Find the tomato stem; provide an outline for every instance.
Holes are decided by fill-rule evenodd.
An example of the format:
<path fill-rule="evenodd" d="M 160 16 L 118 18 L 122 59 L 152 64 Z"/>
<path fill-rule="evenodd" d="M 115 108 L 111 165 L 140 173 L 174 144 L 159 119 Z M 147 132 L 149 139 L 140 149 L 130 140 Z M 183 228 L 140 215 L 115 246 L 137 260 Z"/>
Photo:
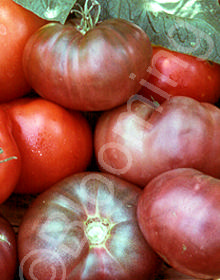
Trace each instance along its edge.
<path fill-rule="evenodd" d="M 0 159 L 0 163 L 6 162 L 12 160 L 13 159 L 17 159 L 17 157 L 15 156 L 11 156 L 11 157 L 1 160 Z M 4 151 L 0 146 L 0 154 L 4 153 Z"/>
<path fill-rule="evenodd" d="M 89 0 L 86 0 L 85 4 L 84 5 L 84 10 L 82 7 L 79 3 L 76 3 L 75 6 L 77 6 L 79 9 L 80 10 L 74 9 L 71 11 L 74 12 L 80 15 L 81 16 L 81 20 L 79 25 L 78 26 L 79 31 L 84 35 L 96 25 L 99 19 L 101 8 L 100 3 L 96 0 L 91 0 L 91 6 L 89 6 Z M 92 17 L 92 11 L 95 11 L 94 15 Z"/>

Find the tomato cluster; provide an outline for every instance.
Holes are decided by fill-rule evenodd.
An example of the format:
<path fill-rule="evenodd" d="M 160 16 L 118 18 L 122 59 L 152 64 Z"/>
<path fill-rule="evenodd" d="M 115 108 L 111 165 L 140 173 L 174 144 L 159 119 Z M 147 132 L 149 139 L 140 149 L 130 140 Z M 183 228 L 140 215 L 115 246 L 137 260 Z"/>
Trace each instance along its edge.
<path fill-rule="evenodd" d="M 86 17 L 81 21 L 77 18 L 69 18 L 65 24 L 47 22 L 28 11 L 11 0 L 2 1 L 0 9 L 0 40 L 2 46 L 0 78 L 0 205 L 4 204 L 13 195 L 32 195 L 36 197 L 22 216 L 17 237 L 10 223 L 4 217 L 0 217 L 0 265 L 1 279 L 14 280 L 17 268 L 20 279 L 63 280 L 67 279 L 102 280 L 160 279 L 164 266 L 174 269 L 179 276 L 187 278 L 215 279 L 220 278 L 220 110 L 218 103 L 220 99 L 220 64 L 152 45 L 148 36 L 139 26 L 123 19 L 110 19 L 97 23 Z M 17 18 L 18 36 L 13 35 L 15 26 L 11 19 Z M 89 28 L 85 24 L 85 19 L 89 19 Z"/>

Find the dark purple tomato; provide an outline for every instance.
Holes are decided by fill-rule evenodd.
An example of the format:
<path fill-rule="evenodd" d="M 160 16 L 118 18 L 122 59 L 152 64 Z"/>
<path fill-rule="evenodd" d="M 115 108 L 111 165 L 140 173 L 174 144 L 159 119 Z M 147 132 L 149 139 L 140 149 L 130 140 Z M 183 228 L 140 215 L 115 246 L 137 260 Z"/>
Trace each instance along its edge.
<path fill-rule="evenodd" d="M 141 190 L 137 187 L 116 177 L 102 173 L 88 172 L 73 175 L 61 181 L 39 196 L 27 211 L 20 227 L 18 237 L 18 250 L 21 270 L 28 280 L 37 279 L 46 280 L 50 279 L 57 280 L 65 279 L 72 280 L 78 279 L 83 280 L 130 280 L 134 279 L 141 280 L 153 279 L 160 266 L 161 261 L 145 240 L 137 224 L 136 207 Z"/>
<path fill-rule="evenodd" d="M 144 99 L 141 95 L 136 95 L 130 99 L 128 103 L 103 113 L 99 119 L 95 129 L 95 136 L 94 141 L 96 157 L 101 170 L 114 174 L 130 182 L 143 187 L 152 179 L 163 172 L 173 169 L 183 167 L 189 167 L 197 169 L 214 177 L 220 178 L 220 109 L 213 104 L 205 103 L 201 103 L 189 97 L 176 96 L 166 101 L 159 107 L 155 107 Z"/>
<path fill-rule="evenodd" d="M 3 280 L 12 280 L 14 279 L 17 265 L 17 249 L 15 233 L 12 227 L 8 221 L 2 216 L 0 216 L 0 279 Z"/>
<path fill-rule="evenodd" d="M 180 272 L 194 277 L 198 279 L 216 279 L 220 277 L 220 180 L 214 178 L 194 169 L 188 168 L 184 168 L 166 172 L 153 179 L 145 188 L 138 202 L 137 214 L 140 227 L 146 239 L 154 250 L 171 266 Z"/>
<path fill-rule="evenodd" d="M 138 92 L 141 87 L 140 80 L 146 76 L 152 53 L 152 49 L 150 41 L 146 33 L 138 26 L 132 23 L 122 19 L 111 19 L 101 22 L 83 35 L 74 20 L 68 21 L 65 25 L 58 23 L 50 23 L 39 29 L 30 39 L 27 43 L 24 52 L 24 71 L 29 82 L 38 94 L 65 107 L 83 111 L 100 111 L 112 108 L 126 102 L 130 96 Z"/>

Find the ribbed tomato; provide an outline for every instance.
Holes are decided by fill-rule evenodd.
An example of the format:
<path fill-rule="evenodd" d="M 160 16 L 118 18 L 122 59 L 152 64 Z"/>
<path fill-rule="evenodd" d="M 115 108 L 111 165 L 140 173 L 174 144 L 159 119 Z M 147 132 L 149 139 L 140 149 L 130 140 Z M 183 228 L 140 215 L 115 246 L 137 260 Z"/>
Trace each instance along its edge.
<path fill-rule="evenodd" d="M 69 21 L 64 25 L 57 23 L 49 23 L 38 30 L 28 41 L 24 53 L 23 64 L 27 79 L 38 94 L 65 107 L 85 111 L 100 111 L 112 108 L 126 102 L 130 96 L 138 92 L 141 87 L 140 80 L 146 77 L 146 71 L 150 63 L 152 53 L 152 49 L 150 41 L 146 33 L 138 26 L 132 23 L 122 19 L 109 19 L 98 24 L 84 34 L 81 33 L 76 20 Z"/>
<path fill-rule="evenodd" d="M 57 280 L 74 280 L 78 279 L 85 280 L 140 280 L 155 279 L 155 274 L 160 267 L 161 261 L 145 240 L 138 226 L 136 212 L 138 199 L 142 190 L 132 184 L 113 176 L 98 172 L 86 172 L 71 176 L 63 180 L 45 192 L 40 194 L 25 214 L 19 229 L 18 240 L 18 252 L 21 270 L 20 274 L 24 273 L 25 279 L 30 280 L 37 279 L 46 280 L 50 279 Z"/>

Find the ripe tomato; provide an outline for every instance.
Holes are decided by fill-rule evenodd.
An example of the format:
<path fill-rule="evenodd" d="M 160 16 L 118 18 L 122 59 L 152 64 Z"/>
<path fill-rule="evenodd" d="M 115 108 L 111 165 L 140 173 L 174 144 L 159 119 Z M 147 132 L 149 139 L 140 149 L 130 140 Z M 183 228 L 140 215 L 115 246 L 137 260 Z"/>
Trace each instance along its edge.
<path fill-rule="evenodd" d="M 139 280 L 154 279 L 155 273 L 160 266 L 161 261 L 144 239 L 138 227 L 136 213 L 137 201 L 141 190 L 132 184 L 111 175 L 107 175 L 99 172 L 86 172 L 76 174 L 64 179 L 44 193 L 40 194 L 24 215 L 18 234 L 18 252 L 21 268 L 27 280 L 38 279 L 45 280 L 52 279 L 56 280 L 65 279 L 71 280 L 78 279 L 89 280 L 93 279 L 118 280 Z"/>
<path fill-rule="evenodd" d="M 13 134 L 20 151 L 22 160 L 21 174 L 14 192 L 23 193 L 36 193 L 41 192 L 62 178 L 73 173 L 85 170 L 90 161 L 92 153 L 92 133 L 87 121 L 79 112 L 70 112 L 58 105 L 41 98 L 21 98 L 2 105 L 7 112 L 12 121 Z"/>
<path fill-rule="evenodd" d="M 19 177 L 20 176 L 21 164 L 20 154 L 16 143 L 13 137 L 11 129 L 11 124 L 6 113 L 0 108 L 0 187 L 0 203 L 4 202 L 11 194 L 15 187 Z"/>
<path fill-rule="evenodd" d="M 141 28 L 130 22 L 120 19 L 110 19 L 100 23 L 90 30 L 84 35 L 80 32 L 74 20 L 70 21 L 64 25 L 57 23 L 50 23 L 39 29 L 27 42 L 24 53 L 24 71 L 29 82 L 38 94 L 65 107 L 82 111 L 101 111 L 106 110 L 126 102 L 129 97 L 139 91 L 141 86 L 138 81 L 146 76 L 146 70 L 149 66 L 152 53 L 151 44 L 147 35 Z"/>
<path fill-rule="evenodd" d="M 151 100 L 151 97 L 160 103 L 161 103 L 172 96 L 186 96 L 194 98 L 201 102 L 205 102 L 216 103 L 220 97 L 220 65 L 218 64 L 207 61 L 185 54 L 183 54 L 159 47 L 153 47 L 153 55 L 150 68 L 147 69 L 151 73 L 143 85 L 139 93 Z"/>
<path fill-rule="evenodd" d="M 14 280 L 17 264 L 17 248 L 15 232 L 9 222 L 2 216 L 0 216 L 0 270 L 1 280 Z"/>
<path fill-rule="evenodd" d="M 192 276 L 198 279 L 216 279 L 220 277 L 220 180 L 216 179 L 194 169 L 186 168 L 168 171 L 155 178 L 147 185 L 138 202 L 137 214 L 140 227 L 146 239 L 155 251 L 170 265 L 181 272 Z"/>
<path fill-rule="evenodd" d="M 98 162 L 101 169 L 119 176 L 129 181 L 141 186 L 145 186 L 150 180 L 161 173 L 170 169 L 174 169 L 180 167 L 192 167 L 220 179 L 220 109 L 213 104 L 205 103 L 201 103 L 189 97 L 177 96 L 170 99 L 155 109 L 144 101 L 135 98 L 140 96 L 134 96 L 133 100 L 127 104 L 105 112 L 99 119 L 95 129 L 95 154 Z"/>
<path fill-rule="evenodd" d="M 1 48 L 0 57 L 0 63 L 1 67 L 0 72 L 0 102 L 5 102 L 11 100 L 15 98 L 23 95 L 29 92 L 31 87 L 27 82 L 24 75 L 22 63 L 22 56 L 24 47 L 27 41 L 31 34 L 35 31 L 41 26 L 46 23 L 46 21 L 36 16 L 36 15 L 25 9 L 11 0 L 1 0 L 0 11 L 0 44 Z"/>

